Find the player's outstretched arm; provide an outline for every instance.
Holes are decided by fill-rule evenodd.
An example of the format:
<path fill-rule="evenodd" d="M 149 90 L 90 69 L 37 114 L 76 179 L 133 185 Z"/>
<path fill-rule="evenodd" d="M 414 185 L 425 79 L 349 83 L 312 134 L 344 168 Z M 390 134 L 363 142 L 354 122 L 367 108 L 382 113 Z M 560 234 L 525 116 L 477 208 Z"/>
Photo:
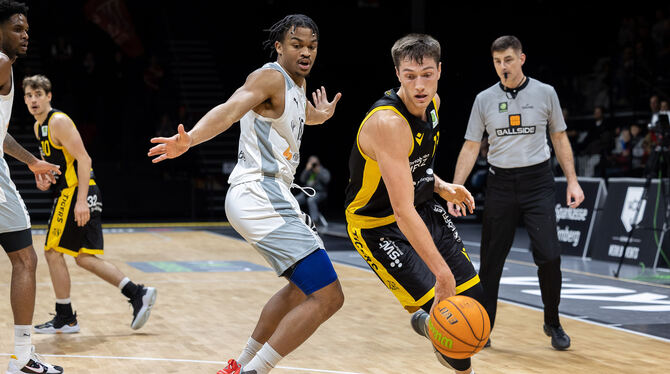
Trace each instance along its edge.
<path fill-rule="evenodd" d="M 332 101 L 328 101 L 325 87 L 321 86 L 321 88 L 312 93 L 313 104 L 308 101 L 306 111 L 306 125 L 313 125 L 322 124 L 333 116 L 335 111 L 335 108 L 342 95 L 339 91 L 335 96 Z"/>
<path fill-rule="evenodd" d="M 8 133 L 6 135 L 3 147 L 4 152 L 10 155 L 20 161 L 26 164 L 33 173 L 42 177 L 50 181 L 54 181 L 52 173 L 61 174 L 58 166 L 37 158 L 23 147 Z"/>
<path fill-rule="evenodd" d="M 178 133 L 171 137 L 161 137 L 151 138 L 151 143 L 157 144 L 148 151 L 148 157 L 158 156 L 151 161 L 156 163 L 169 158 L 175 158 L 186 152 L 189 148 L 206 141 L 225 131 L 242 118 L 246 113 L 267 101 L 271 103 L 278 100 L 279 96 L 283 95 L 284 83 L 284 77 L 279 71 L 268 69 L 259 69 L 249 75 L 244 85 L 236 90 L 226 102 L 215 107 L 202 117 L 188 133 L 184 131 L 183 124 L 179 124 Z"/>
<path fill-rule="evenodd" d="M 450 269 L 438 251 L 428 229 L 416 210 L 414 206 L 414 187 L 408 160 L 408 155 L 413 139 L 409 128 L 402 118 L 390 111 L 379 111 L 371 116 L 366 122 L 360 132 L 359 141 L 362 150 L 370 157 L 377 161 L 382 178 L 386 186 L 397 223 L 399 227 L 417 253 L 422 258 L 436 278 L 434 306 L 441 300 L 455 294 L 455 279 Z"/>

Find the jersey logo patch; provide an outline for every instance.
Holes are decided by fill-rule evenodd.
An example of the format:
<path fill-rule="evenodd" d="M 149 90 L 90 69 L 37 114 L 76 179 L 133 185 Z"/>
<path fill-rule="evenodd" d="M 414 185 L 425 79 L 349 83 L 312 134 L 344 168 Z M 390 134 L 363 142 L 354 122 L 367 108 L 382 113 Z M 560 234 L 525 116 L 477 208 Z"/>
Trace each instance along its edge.
<path fill-rule="evenodd" d="M 41 132 L 42 136 L 48 136 L 48 125 L 43 125 L 45 126 L 41 126 Z"/>
<path fill-rule="evenodd" d="M 502 102 L 498 104 L 499 113 L 507 112 L 508 110 L 508 103 L 506 102 Z"/>
<path fill-rule="evenodd" d="M 421 145 L 423 137 L 424 134 L 422 133 L 417 133 L 415 136 L 416 141 L 419 146 Z"/>
<path fill-rule="evenodd" d="M 289 147 L 283 152 L 283 156 L 288 160 L 291 160 L 293 155 L 292 154 L 290 151 L 290 147 Z"/>
<path fill-rule="evenodd" d="M 521 114 L 512 114 L 508 116 L 509 126 L 505 128 L 500 128 L 496 129 L 496 135 L 499 136 L 520 135 L 535 134 L 536 130 L 536 126 L 522 126 Z"/>
<path fill-rule="evenodd" d="M 439 123 L 435 109 L 434 109 L 430 111 L 431 117 L 433 128 L 435 128 L 438 124 Z"/>

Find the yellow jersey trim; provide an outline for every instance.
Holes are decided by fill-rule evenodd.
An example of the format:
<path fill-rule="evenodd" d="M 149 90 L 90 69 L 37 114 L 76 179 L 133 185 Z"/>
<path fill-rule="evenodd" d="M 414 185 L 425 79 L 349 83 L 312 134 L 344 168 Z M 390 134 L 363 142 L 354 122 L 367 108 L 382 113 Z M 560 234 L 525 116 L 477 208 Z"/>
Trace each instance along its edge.
<path fill-rule="evenodd" d="M 367 204 L 377 189 L 381 180 L 381 173 L 377 162 L 364 153 L 360 145 L 359 139 L 363 126 L 370 117 L 375 113 L 382 110 L 391 110 L 402 118 L 409 127 L 410 125 L 406 118 L 393 106 L 388 105 L 377 107 L 370 111 L 363 120 L 359 127 L 356 138 L 356 144 L 359 152 L 365 161 L 362 184 L 360 189 L 353 200 L 346 209 L 346 214 L 347 221 L 361 228 L 371 228 L 386 225 L 395 222 L 395 216 L 391 215 L 384 217 L 374 217 L 358 215 L 355 212 Z M 412 154 L 414 146 L 414 139 L 410 128 L 410 136 L 412 137 L 411 146 L 408 156 Z"/>

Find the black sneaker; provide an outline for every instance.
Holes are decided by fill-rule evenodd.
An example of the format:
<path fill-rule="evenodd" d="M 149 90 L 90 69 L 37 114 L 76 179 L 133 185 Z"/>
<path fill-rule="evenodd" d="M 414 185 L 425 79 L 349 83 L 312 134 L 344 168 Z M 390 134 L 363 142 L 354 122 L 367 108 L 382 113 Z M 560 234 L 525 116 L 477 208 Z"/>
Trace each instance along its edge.
<path fill-rule="evenodd" d="M 51 314 L 55 317 L 51 320 L 42 324 L 34 326 L 35 333 L 44 334 L 68 334 L 77 333 L 81 330 L 76 319 L 76 311 L 73 315 L 69 316 L 64 316 L 57 314 Z"/>
<path fill-rule="evenodd" d="M 152 308 L 156 300 L 157 292 L 154 287 L 145 287 L 139 283 L 139 289 L 136 295 L 127 301 L 133 306 L 133 319 L 131 323 L 131 328 L 136 330 L 142 327 L 148 319 Z"/>
<path fill-rule="evenodd" d="M 571 340 L 569 336 L 565 332 L 561 326 L 551 326 L 544 324 L 543 329 L 546 335 L 551 337 L 551 344 L 555 349 L 560 350 L 565 350 L 570 347 Z"/>
<path fill-rule="evenodd" d="M 414 331 L 421 336 L 428 337 L 427 330 L 427 322 L 429 318 L 429 314 L 424 311 L 420 309 L 412 315 L 411 320 L 411 325 Z"/>
<path fill-rule="evenodd" d="M 489 338 L 484 346 L 484 348 L 490 348 L 491 346 L 491 339 Z"/>

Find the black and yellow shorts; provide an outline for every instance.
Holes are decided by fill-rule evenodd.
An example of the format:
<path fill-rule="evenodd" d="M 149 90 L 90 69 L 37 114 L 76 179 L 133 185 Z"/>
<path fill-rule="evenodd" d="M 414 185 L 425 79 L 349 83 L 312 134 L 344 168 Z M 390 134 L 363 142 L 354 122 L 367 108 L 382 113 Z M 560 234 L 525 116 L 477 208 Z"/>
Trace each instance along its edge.
<path fill-rule="evenodd" d="M 385 285 L 409 312 L 414 312 L 433 299 L 436 278 L 402 233 L 396 223 L 373 228 L 359 228 L 350 220 L 348 224 L 348 233 L 356 249 Z M 417 206 L 417 211 L 426 224 L 436 246 L 454 275 L 456 283 L 456 293 L 460 294 L 478 284 L 479 278 L 469 258 L 454 226 L 443 207 L 432 199 Z"/>
<path fill-rule="evenodd" d="M 90 219 L 84 227 L 77 226 L 74 216 L 78 187 L 70 187 L 62 190 L 59 197 L 55 200 L 48 226 L 48 230 L 45 245 L 45 250 L 53 250 L 76 257 L 81 253 L 94 254 L 103 254 L 103 238 L 101 220 L 102 204 L 100 191 L 97 185 L 90 185 L 87 200 L 90 211 Z"/>

